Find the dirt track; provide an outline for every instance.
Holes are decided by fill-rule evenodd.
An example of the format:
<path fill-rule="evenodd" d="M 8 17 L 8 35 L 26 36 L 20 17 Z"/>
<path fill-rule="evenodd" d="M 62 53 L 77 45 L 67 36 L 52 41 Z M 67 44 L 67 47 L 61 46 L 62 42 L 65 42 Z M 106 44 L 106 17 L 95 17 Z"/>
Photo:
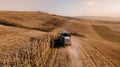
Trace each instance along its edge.
<path fill-rule="evenodd" d="M 116 67 L 111 61 L 102 54 L 95 48 L 93 48 L 90 46 L 86 44 L 85 45 L 85 41 L 74 36 L 72 36 L 72 45 L 70 46 L 68 46 L 64 48 L 59 48 L 58 51 L 58 55 L 56 59 L 54 65 L 55 63 L 54 67 Z"/>

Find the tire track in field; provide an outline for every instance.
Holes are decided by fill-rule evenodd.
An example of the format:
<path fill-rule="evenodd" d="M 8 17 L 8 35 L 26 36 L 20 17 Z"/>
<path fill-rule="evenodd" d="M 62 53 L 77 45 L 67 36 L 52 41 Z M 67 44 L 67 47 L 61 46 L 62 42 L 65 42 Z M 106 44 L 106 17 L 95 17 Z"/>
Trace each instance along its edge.
<path fill-rule="evenodd" d="M 94 48 L 88 45 L 86 45 L 84 44 L 83 46 L 86 51 L 89 55 L 91 58 L 93 62 L 94 60 L 94 65 L 95 63 L 96 67 L 102 67 L 100 66 L 105 67 L 115 67 L 115 65 L 107 58 L 97 50 Z"/>
<path fill-rule="evenodd" d="M 74 67 L 82 67 L 82 64 L 80 60 L 78 59 L 80 58 L 79 53 L 80 51 L 77 50 L 77 48 L 80 43 L 76 42 L 75 41 L 73 38 L 73 36 L 71 40 L 72 42 L 71 47 L 70 45 L 67 49 L 69 53 L 71 61 L 71 66 Z"/>
<path fill-rule="evenodd" d="M 72 36 L 72 45 L 70 46 L 68 46 L 60 48 L 55 48 L 51 49 L 50 54 L 49 52 L 49 56 L 46 63 L 48 64 L 46 64 L 47 66 L 45 67 L 115 67 L 115 65 L 107 58 L 100 52 L 96 49 L 88 44 L 83 40 L 79 39 L 78 37 Z"/>
<path fill-rule="evenodd" d="M 100 52 L 96 49 L 93 47 L 89 45 L 84 41 L 76 37 L 72 37 L 73 39 L 71 40 L 74 40 L 76 42 L 82 43 L 78 45 L 74 45 L 76 44 L 73 42 L 73 46 L 75 46 L 79 48 L 78 50 L 77 48 L 78 56 L 79 54 L 78 60 L 80 56 L 81 58 L 82 59 L 78 61 L 81 61 L 82 65 L 82 66 L 79 65 L 79 67 L 114 67 L 116 66 L 107 58 Z"/>

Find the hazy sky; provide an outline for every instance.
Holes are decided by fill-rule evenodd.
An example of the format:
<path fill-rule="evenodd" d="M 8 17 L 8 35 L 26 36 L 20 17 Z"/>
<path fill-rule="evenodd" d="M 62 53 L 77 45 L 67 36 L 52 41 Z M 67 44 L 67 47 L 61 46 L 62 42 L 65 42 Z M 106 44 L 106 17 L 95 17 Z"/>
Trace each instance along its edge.
<path fill-rule="evenodd" d="M 59 15 L 74 16 L 120 16 L 120 0 L 0 0 L 0 10 L 16 10 L 20 11 L 18 10 L 27 11 L 25 10 L 32 11 L 43 11 L 51 13 L 54 13 Z"/>

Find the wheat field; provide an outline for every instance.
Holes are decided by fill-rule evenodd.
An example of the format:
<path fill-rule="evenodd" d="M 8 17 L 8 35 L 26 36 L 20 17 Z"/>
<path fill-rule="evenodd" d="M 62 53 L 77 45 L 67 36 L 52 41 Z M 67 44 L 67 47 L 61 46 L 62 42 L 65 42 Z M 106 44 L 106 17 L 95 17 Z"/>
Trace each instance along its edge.
<path fill-rule="evenodd" d="M 55 15 L 42 12 L 24 11 L 23 12 L 19 11 L 0 11 L 0 67 L 119 67 L 120 61 L 120 22 L 112 21 L 95 20 L 85 19 L 81 19 L 68 17 Z M 61 48 L 53 48 L 54 42 L 58 37 L 58 32 L 62 31 L 60 30 L 65 30 L 69 31 L 72 35 L 72 45 L 70 46 L 65 47 Z"/>

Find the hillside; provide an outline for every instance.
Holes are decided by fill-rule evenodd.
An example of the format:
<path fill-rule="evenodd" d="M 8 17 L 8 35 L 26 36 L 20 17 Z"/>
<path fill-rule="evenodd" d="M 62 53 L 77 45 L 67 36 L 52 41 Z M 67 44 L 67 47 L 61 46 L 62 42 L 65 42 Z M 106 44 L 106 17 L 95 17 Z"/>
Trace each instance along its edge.
<path fill-rule="evenodd" d="M 96 20 L 101 20 L 106 21 L 104 20 L 108 21 L 112 21 L 115 22 L 120 21 L 120 17 L 110 17 L 109 16 L 107 17 L 108 16 L 104 17 L 100 16 L 102 17 L 98 16 L 79 16 L 74 18 L 88 19 L 91 20 L 89 19 Z"/>
<path fill-rule="evenodd" d="M 99 20 L 89 19 L 81 19 L 69 17 L 55 15 L 41 12 L 26 11 L 20 12 L 22 11 L 0 11 L 0 67 L 119 67 L 120 61 L 120 22 L 118 21 Z M 62 48 L 61 47 L 55 48 L 50 47 L 54 45 L 54 39 L 55 41 L 58 37 L 58 32 L 63 31 L 61 30 L 66 30 L 70 32 L 72 34 L 71 41 L 71 46 L 67 46 Z"/>
<path fill-rule="evenodd" d="M 10 12 L 6 11 L 0 11 L 0 24 L 8 26 L 18 27 L 22 28 L 33 29 L 44 31 L 49 31 L 53 30 L 57 27 L 59 27 L 66 22 L 68 21 L 66 19 L 59 16 L 54 15 L 40 12 L 29 12 L 31 11 L 27 12 L 22 12 L 8 11 Z"/>

